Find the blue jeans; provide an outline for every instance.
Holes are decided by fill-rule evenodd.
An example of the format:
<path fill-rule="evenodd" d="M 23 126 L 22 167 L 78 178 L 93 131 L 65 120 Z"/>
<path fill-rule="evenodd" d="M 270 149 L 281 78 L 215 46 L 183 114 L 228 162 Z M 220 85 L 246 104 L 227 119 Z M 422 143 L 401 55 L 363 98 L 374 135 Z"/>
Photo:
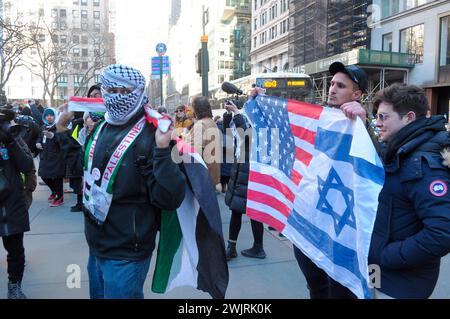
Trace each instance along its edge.
<path fill-rule="evenodd" d="M 150 264 L 151 256 L 141 261 L 117 260 L 105 259 L 90 255 L 87 267 L 89 278 L 90 299 L 144 299 L 143 288 Z"/>

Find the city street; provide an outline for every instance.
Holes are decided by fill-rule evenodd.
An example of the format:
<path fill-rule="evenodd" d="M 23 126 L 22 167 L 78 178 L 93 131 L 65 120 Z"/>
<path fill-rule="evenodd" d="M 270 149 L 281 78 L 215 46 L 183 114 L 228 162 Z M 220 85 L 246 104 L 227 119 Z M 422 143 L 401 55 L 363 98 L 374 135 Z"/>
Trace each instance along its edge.
<path fill-rule="evenodd" d="M 88 250 L 83 231 L 83 217 L 81 213 L 70 213 L 69 208 L 75 203 L 75 196 L 71 194 L 65 194 L 65 204 L 56 208 L 48 208 L 47 198 L 49 194 L 47 187 L 39 185 L 34 194 L 35 199 L 30 212 L 31 231 L 25 234 L 26 266 L 22 288 L 29 298 L 44 299 L 84 299 L 89 298 L 89 294 L 86 267 Z M 230 278 L 226 298 L 235 299 L 301 299 L 308 298 L 305 280 L 298 267 L 292 252 L 291 244 L 286 239 L 278 237 L 277 232 L 266 230 L 264 236 L 264 242 L 267 258 L 263 260 L 249 258 L 240 256 L 229 263 Z M 150 290 L 155 258 L 153 260 L 145 286 L 145 298 L 156 299 L 166 298 L 177 299 L 188 299 L 211 298 L 208 294 L 189 287 L 179 288 L 165 294 L 154 294 Z M 440 279 L 432 298 L 450 298 L 450 256 L 446 256 L 442 262 Z M 251 227 L 248 219 L 244 218 L 242 227 L 237 246 L 239 251 L 250 247 L 252 243 Z M 7 277 L 5 249 L 0 249 L 0 299 L 6 298 Z M 73 265 L 78 265 L 81 270 L 81 287 L 69 289 L 66 282 L 69 275 L 73 273 Z M 230 213 L 224 202 L 224 195 L 218 195 L 222 216 L 223 231 L 227 238 Z"/>

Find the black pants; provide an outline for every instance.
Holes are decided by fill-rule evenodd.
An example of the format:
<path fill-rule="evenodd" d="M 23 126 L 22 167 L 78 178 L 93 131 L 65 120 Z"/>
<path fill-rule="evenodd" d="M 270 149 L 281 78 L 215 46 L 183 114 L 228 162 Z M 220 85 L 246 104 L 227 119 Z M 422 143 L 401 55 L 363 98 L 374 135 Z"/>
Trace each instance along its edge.
<path fill-rule="evenodd" d="M 327 275 L 326 272 L 317 266 L 305 255 L 298 248 L 294 246 L 294 253 L 297 260 L 298 264 L 306 279 L 310 293 L 310 299 L 356 299 L 356 296 L 347 288 L 334 280 Z"/>
<path fill-rule="evenodd" d="M 23 243 L 23 233 L 14 235 L 2 237 L 3 245 L 7 252 L 7 266 L 8 278 L 10 282 L 15 283 L 22 281 L 25 265 L 25 255 Z"/>
<path fill-rule="evenodd" d="M 69 186 L 73 189 L 74 193 L 78 195 L 82 195 L 83 190 L 82 185 L 82 177 L 73 177 L 69 179 Z"/>
<path fill-rule="evenodd" d="M 50 189 L 52 193 L 52 194 L 56 194 L 58 197 L 58 198 L 63 196 L 63 178 L 42 178 L 42 179 Z"/>
<path fill-rule="evenodd" d="M 242 213 L 233 210 L 232 212 L 229 229 L 229 239 L 233 241 L 236 241 L 238 237 L 241 228 L 242 222 Z M 251 224 L 254 241 L 255 244 L 262 245 L 263 243 L 263 224 L 259 222 L 252 219 L 251 220 Z"/>

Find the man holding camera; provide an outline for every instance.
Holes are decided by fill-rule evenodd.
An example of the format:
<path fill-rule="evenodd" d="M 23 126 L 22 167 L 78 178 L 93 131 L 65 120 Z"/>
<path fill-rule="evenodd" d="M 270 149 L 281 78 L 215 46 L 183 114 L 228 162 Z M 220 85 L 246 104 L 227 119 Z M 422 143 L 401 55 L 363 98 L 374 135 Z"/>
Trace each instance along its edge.
<path fill-rule="evenodd" d="M 15 117 L 15 113 L 6 109 L 0 109 L 0 149 L 1 153 L 0 160 L 0 217 L 0 236 L 2 237 L 3 245 L 7 251 L 8 277 L 8 299 L 25 299 L 26 297 L 21 289 L 21 283 L 24 271 L 25 263 L 25 258 L 23 242 L 23 233 L 30 230 L 28 210 L 25 202 L 24 189 L 20 173 L 28 173 L 34 169 L 33 159 L 31 154 L 26 145 L 18 135 L 19 131 L 17 126 L 12 126 L 11 123 Z"/>

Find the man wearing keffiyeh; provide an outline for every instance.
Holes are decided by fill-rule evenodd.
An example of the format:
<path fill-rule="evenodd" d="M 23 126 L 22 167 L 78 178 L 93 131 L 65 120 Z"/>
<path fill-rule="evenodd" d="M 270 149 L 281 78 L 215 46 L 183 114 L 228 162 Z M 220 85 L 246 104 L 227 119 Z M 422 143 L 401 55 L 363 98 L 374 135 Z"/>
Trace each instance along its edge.
<path fill-rule="evenodd" d="M 158 221 L 161 210 L 175 211 L 184 199 L 185 179 L 177 165 L 172 161 L 169 145 L 173 128 L 164 133 L 145 121 L 144 105 L 149 101 L 144 93 L 145 79 L 139 71 L 123 65 L 114 64 L 107 67 L 102 74 L 101 89 L 107 111 L 104 121 L 98 124 L 86 141 L 83 157 L 84 171 L 84 192 L 83 199 L 85 219 L 85 233 L 90 252 L 88 269 L 91 298 L 143 298 L 143 287 L 149 268 L 151 256 L 154 248 Z"/>

